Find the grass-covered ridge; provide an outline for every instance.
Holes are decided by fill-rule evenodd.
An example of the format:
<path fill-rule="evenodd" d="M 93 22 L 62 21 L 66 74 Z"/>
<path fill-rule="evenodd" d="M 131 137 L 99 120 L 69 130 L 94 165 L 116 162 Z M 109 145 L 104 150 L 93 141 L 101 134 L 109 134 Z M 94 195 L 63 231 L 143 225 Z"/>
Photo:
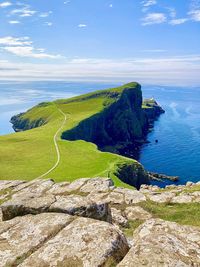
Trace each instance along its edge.
<path fill-rule="evenodd" d="M 139 84 L 135 83 L 131 83 L 120 87 L 98 91 L 69 99 L 46 103 L 42 103 L 34 107 L 25 113 L 14 118 L 14 126 L 18 129 L 25 130 L 31 128 L 32 129 L 0 137 L 0 179 L 24 179 L 28 180 L 36 178 L 52 167 L 56 161 L 56 155 L 53 140 L 55 133 L 63 121 L 63 117 L 59 109 L 67 115 L 67 120 L 60 134 L 72 130 L 83 121 L 103 112 L 106 109 L 118 102 L 129 97 L 129 91 L 139 107 L 142 105 L 141 88 Z M 84 177 L 109 176 L 114 179 L 116 185 L 127 186 L 119 178 L 123 178 L 123 172 L 128 170 L 132 174 L 135 181 L 135 185 L 137 185 L 137 175 L 141 179 L 145 174 L 143 168 L 138 162 L 115 154 L 99 151 L 95 144 L 81 140 L 73 141 L 67 141 L 59 138 L 58 143 L 61 156 L 61 160 L 57 168 L 45 178 L 52 178 L 58 181 L 62 181 L 66 180 L 71 181 L 78 178 Z"/>

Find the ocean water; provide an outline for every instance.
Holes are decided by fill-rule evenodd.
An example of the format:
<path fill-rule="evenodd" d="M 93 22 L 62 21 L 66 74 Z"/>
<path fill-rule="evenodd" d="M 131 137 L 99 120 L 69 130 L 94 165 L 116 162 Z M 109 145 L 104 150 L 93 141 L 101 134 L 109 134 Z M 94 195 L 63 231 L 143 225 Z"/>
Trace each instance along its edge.
<path fill-rule="evenodd" d="M 160 173 L 164 173 L 170 175 L 180 176 L 180 180 L 177 184 L 184 184 L 188 181 L 193 181 L 195 182 L 200 181 L 200 88 L 179 88 L 175 87 L 145 86 L 143 92 L 145 97 L 154 97 L 159 102 L 166 112 L 155 122 L 154 129 L 148 136 L 149 144 L 143 146 L 140 155 L 140 162 L 144 165 L 146 169 Z M 155 184 L 162 186 L 159 182 Z M 157 138 L 158 143 L 154 143 Z"/>
<path fill-rule="evenodd" d="M 63 98 L 68 98 L 88 92 L 94 91 L 100 89 L 105 89 L 111 86 L 115 86 L 117 84 L 94 83 L 70 83 L 54 81 L 49 82 L 45 81 L 37 82 L 0 82 L 0 135 L 7 134 L 13 132 L 12 126 L 9 121 L 12 116 L 21 112 L 23 112 L 37 104 L 41 102 L 48 101 L 52 101 L 56 99 Z"/>
<path fill-rule="evenodd" d="M 166 113 L 162 115 L 155 123 L 153 131 L 147 136 L 150 143 L 143 146 L 140 152 L 139 160 L 147 170 L 170 175 L 175 175 L 180 176 L 179 184 L 184 184 L 188 181 L 200 182 L 200 88 L 186 88 L 155 86 L 146 86 L 143 86 L 143 94 L 144 98 L 154 97 L 158 102 L 165 109 Z M 12 116 L 26 110 L 39 102 L 48 101 L 60 98 L 65 98 L 100 89 L 116 86 L 118 84 L 92 83 L 80 83 L 58 82 L 0 82 L 0 135 L 7 134 L 13 132 L 12 127 L 9 121 Z M 158 143 L 154 143 L 157 138 Z M 162 184 L 156 183 L 162 186 Z"/>

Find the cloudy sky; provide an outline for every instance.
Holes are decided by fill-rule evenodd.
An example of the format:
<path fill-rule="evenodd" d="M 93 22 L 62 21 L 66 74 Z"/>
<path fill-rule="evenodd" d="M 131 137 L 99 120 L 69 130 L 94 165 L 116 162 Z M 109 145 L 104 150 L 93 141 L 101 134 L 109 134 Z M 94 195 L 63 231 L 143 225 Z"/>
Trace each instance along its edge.
<path fill-rule="evenodd" d="M 70 0 L 10 0 L 6 1 L 0 0 L 0 80 L 57 80 L 80 81 L 101 81 L 120 82 L 136 80 L 142 83 L 176 85 L 191 85 L 196 86 L 200 85 L 200 0 Z"/>

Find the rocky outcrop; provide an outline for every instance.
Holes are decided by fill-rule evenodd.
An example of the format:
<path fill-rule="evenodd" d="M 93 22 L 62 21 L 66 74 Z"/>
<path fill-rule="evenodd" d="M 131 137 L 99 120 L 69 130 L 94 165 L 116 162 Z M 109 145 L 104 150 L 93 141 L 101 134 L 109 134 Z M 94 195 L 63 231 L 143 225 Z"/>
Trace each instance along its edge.
<path fill-rule="evenodd" d="M 80 122 L 78 126 L 62 134 L 63 139 L 72 140 L 79 140 L 79 139 L 95 143 L 99 148 L 103 148 L 107 146 L 116 146 L 117 144 L 121 144 L 129 142 L 134 142 L 135 139 L 142 138 L 148 126 L 148 123 L 142 110 L 142 94 L 140 85 L 132 84 L 127 84 L 115 100 L 116 101 L 111 101 L 111 104 L 107 105 L 101 112 L 81 122 Z"/>
<path fill-rule="evenodd" d="M 163 182 L 163 180 L 167 180 L 171 181 L 176 182 L 179 180 L 179 176 L 170 176 L 163 174 L 161 174 L 153 172 L 147 172 L 150 180 L 154 180 L 156 181 Z"/>
<path fill-rule="evenodd" d="M 165 113 L 165 112 L 161 106 L 157 103 L 155 99 L 151 98 L 152 99 L 146 99 L 143 101 L 143 105 L 142 105 L 144 112 L 147 117 L 149 121 L 149 123 L 153 123 L 157 117 L 158 118 L 161 114 Z"/>
<path fill-rule="evenodd" d="M 20 267 L 27 267 L 25 266 L 33 267 L 50 266 L 54 267 L 58 266 L 85 266 L 89 267 L 102 266 L 111 266 L 115 265 L 125 256 L 129 249 L 127 241 L 122 232 L 110 224 L 103 222 L 101 222 L 86 218 L 79 218 L 76 219 L 61 231 L 55 237 L 50 240 L 21 264 Z"/>
<path fill-rule="evenodd" d="M 141 86 L 139 84 L 131 83 L 123 86 L 121 92 L 114 96 L 110 94 L 110 102 L 105 104 L 105 108 L 99 113 L 82 121 L 74 128 L 63 133 L 61 138 L 69 140 L 83 140 L 94 143 L 101 149 L 107 151 L 110 149 L 117 152 L 130 145 L 136 145 L 145 139 L 151 121 L 156 119 L 164 110 L 154 101 L 146 100 L 143 105 Z M 109 90 L 105 90 L 109 96 Z"/>
<path fill-rule="evenodd" d="M 23 115 L 24 117 L 25 113 L 20 113 L 20 114 L 13 116 L 10 121 L 12 123 L 14 131 L 16 132 L 20 132 L 23 131 L 28 130 L 39 127 L 45 124 L 45 120 L 42 118 L 36 119 L 38 120 L 31 121 L 27 118 L 23 118 Z"/>
<path fill-rule="evenodd" d="M 73 220 L 69 215 L 60 214 L 43 213 L 35 216 L 29 215 L 21 217 L 17 217 L 13 220 L 0 223 L 0 249 L 0 266 L 16 266 L 32 253 L 35 249 L 36 250 L 49 239 L 56 234 L 63 228 Z"/>
<path fill-rule="evenodd" d="M 134 232 L 133 239 L 133 246 L 125 257 L 120 264 L 116 265 L 119 267 L 139 267 L 144 266 L 151 267 L 156 266 L 163 267 L 167 266 L 171 267 L 184 266 L 200 266 L 200 229 L 198 228 L 182 226 L 172 222 L 168 222 L 158 219 L 152 219 L 147 221 L 142 225 Z"/>
<path fill-rule="evenodd" d="M 200 227 L 182 226 L 174 222 L 165 221 L 158 218 L 155 212 L 156 207 L 162 211 L 168 205 L 173 211 L 177 206 L 179 214 L 181 205 L 195 205 L 197 214 L 200 201 L 200 184 L 189 183 L 185 186 L 168 186 L 165 190 L 155 186 L 143 185 L 139 191 L 132 189 L 121 188 L 115 187 L 111 179 L 105 178 L 82 178 L 71 183 L 67 182 L 57 183 L 50 179 L 46 180 L 20 181 L 0 181 L 0 267 L 12 266 L 29 267 L 63 266 L 70 267 L 95 267 L 104 266 L 108 267 L 117 266 L 121 267 L 144 266 L 155 267 L 200 266 Z M 189 206 L 185 206 L 187 211 Z"/>
<path fill-rule="evenodd" d="M 144 194 L 148 198 L 146 199 L 157 203 L 170 203 L 175 204 L 200 203 L 200 188 L 199 183 L 196 184 L 194 183 L 187 185 L 177 185 L 179 186 L 172 185 L 168 186 L 164 189 L 162 189 L 156 186 L 148 185 L 142 185 L 140 189 L 140 192 Z"/>

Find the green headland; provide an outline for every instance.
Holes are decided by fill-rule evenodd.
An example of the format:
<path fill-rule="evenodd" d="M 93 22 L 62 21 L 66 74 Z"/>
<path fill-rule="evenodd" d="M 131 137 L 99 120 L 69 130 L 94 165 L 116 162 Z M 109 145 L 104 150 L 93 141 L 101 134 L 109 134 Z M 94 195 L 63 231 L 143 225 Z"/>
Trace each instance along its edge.
<path fill-rule="evenodd" d="M 56 181 L 72 181 L 78 178 L 87 177 L 111 177 L 114 181 L 115 185 L 127 187 L 133 186 L 137 187 L 142 183 L 149 183 L 148 175 L 141 164 L 135 160 L 121 156 L 107 151 L 116 151 L 120 147 L 124 147 L 132 143 L 137 143 L 144 139 L 148 131 L 150 120 L 163 111 L 157 106 L 155 101 L 150 100 L 143 103 L 141 87 L 138 83 L 130 83 L 120 87 L 98 91 L 72 98 L 59 100 L 52 102 L 41 103 L 29 110 L 25 113 L 14 116 L 11 120 L 16 133 L 0 137 L 0 179 L 15 179 L 30 180 L 41 177 L 54 179 Z"/>

